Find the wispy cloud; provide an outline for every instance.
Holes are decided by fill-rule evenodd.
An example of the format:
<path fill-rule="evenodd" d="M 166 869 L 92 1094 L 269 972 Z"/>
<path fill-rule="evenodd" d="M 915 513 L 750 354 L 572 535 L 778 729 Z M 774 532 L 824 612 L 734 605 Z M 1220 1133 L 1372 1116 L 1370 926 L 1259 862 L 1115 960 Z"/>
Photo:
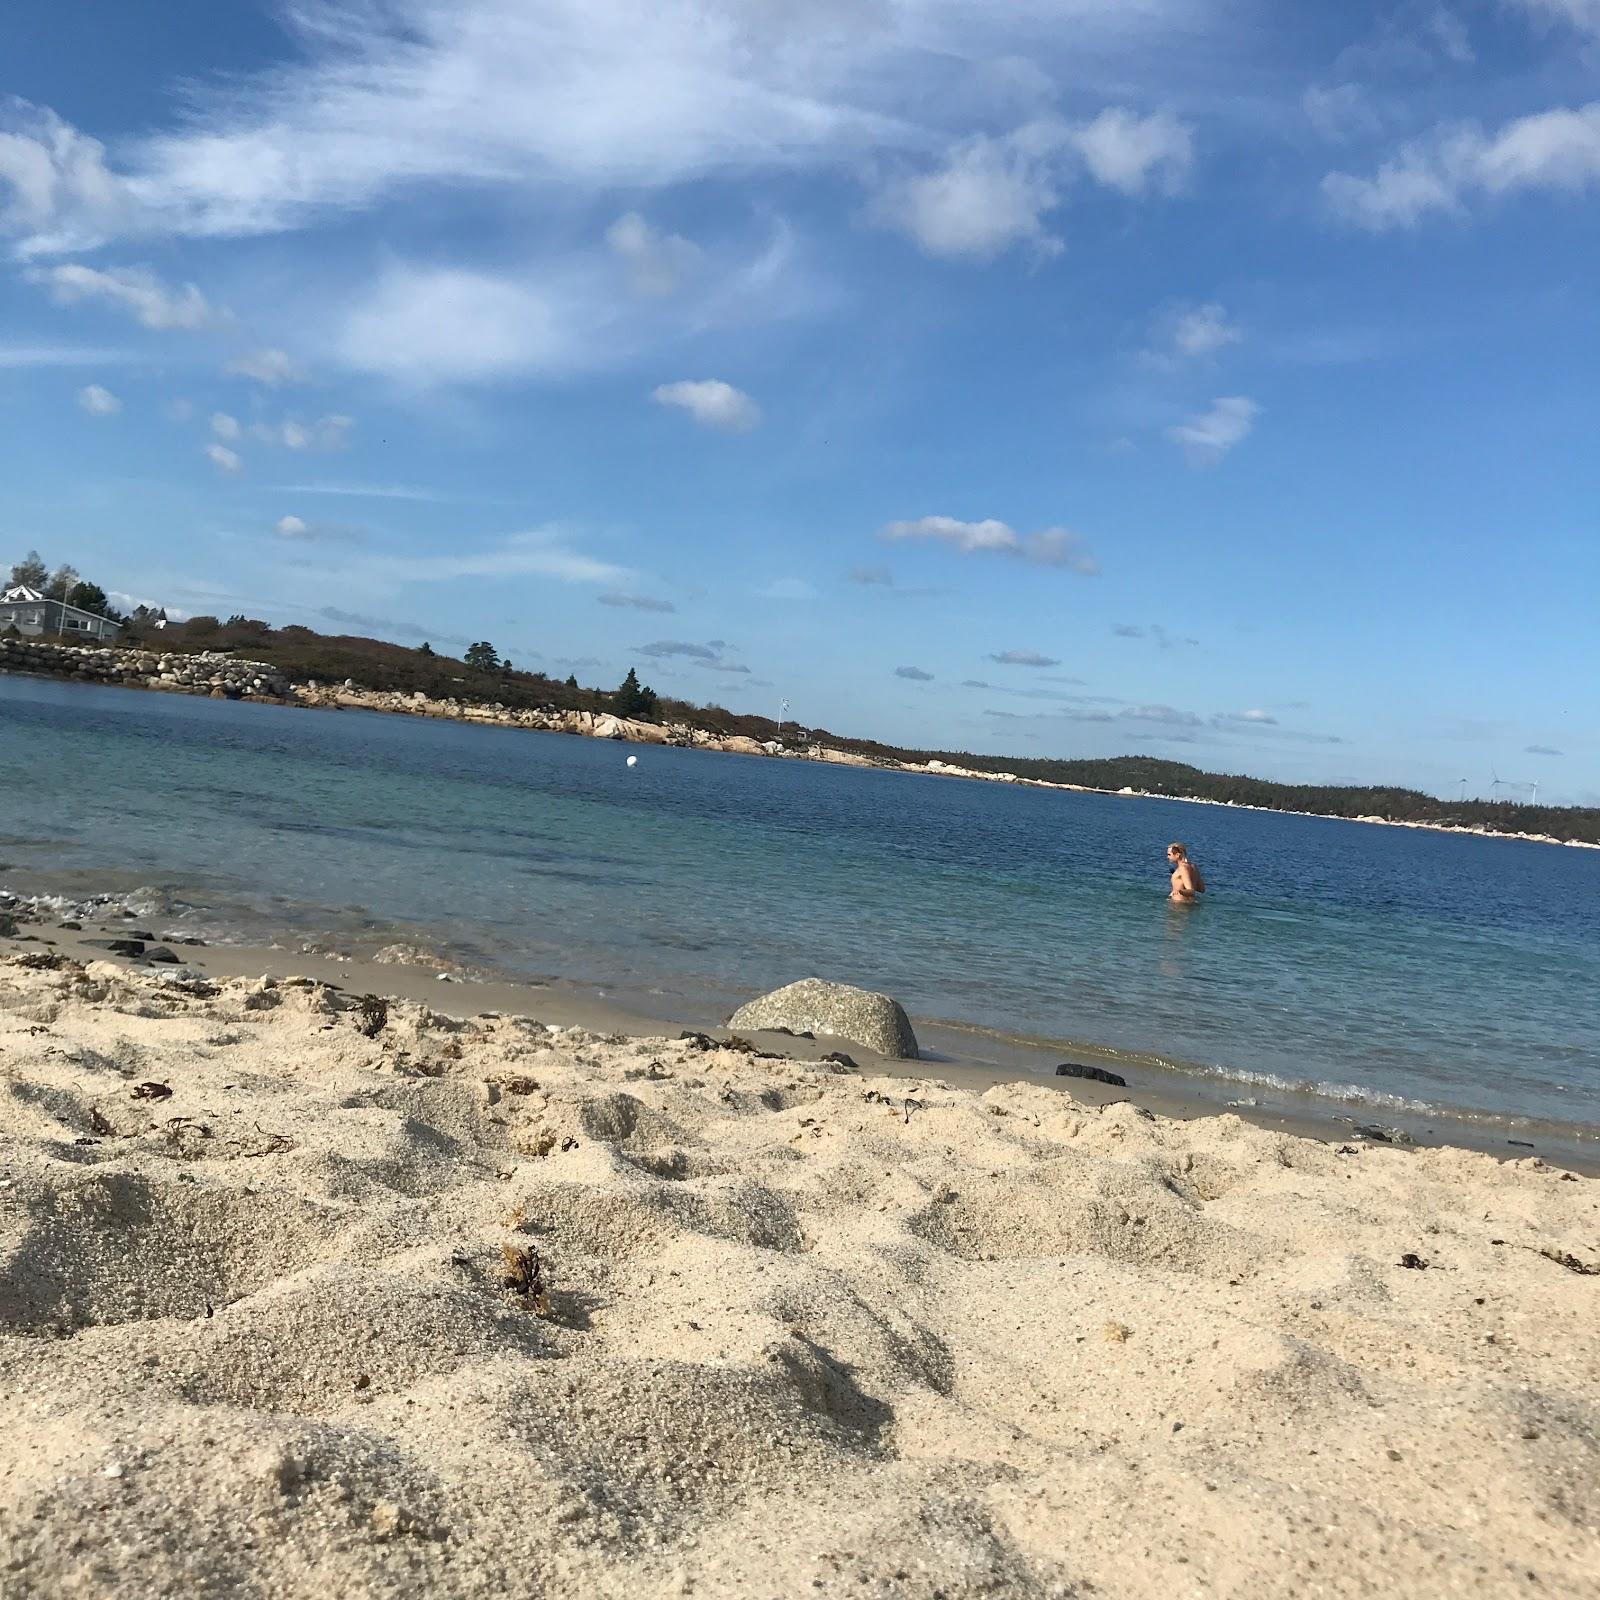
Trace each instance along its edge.
<path fill-rule="evenodd" d="M 157 331 L 203 329 L 220 320 L 220 314 L 213 309 L 195 285 L 189 283 L 177 289 L 169 288 L 147 270 L 135 268 L 96 269 L 73 262 L 30 272 L 30 278 L 47 286 L 59 304 L 68 305 L 95 300 L 131 314 L 145 328 Z"/>
<path fill-rule="evenodd" d="M 1473 201 L 1498 199 L 1522 191 L 1564 192 L 1575 195 L 1600 183 L 1600 100 L 1574 109 L 1558 108 L 1515 119 L 1491 134 L 1472 124 L 1439 127 L 1429 139 L 1406 144 L 1369 178 L 1336 171 L 1323 179 L 1322 192 L 1334 215 L 1370 231 L 1414 227 L 1432 214 L 1461 215 Z"/>
<path fill-rule="evenodd" d="M 1223 350 L 1242 341 L 1243 333 L 1220 303 L 1211 302 L 1203 304 L 1173 307 L 1156 318 L 1144 356 L 1145 361 L 1153 367 L 1171 369 L 1214 356 Z"/>
<path fill-rule="evenodd" d="M 117 365 L 134 359 L 130 352 L 85 346 L 19 345 L 0 345 L 0 371 L 36 368 L 61 368 Z"/>
<path fill-rule="evenodd" d="M 1191 467 L 1209 467 L 1217 465 L 1250 434 L 1261 408 L 1248 397 L 1232 396 L 1215 399 L 1209 409 L 1169 428 L 1166 437 L 1183 448 Z"/>
<path fill-rule="evenodd" d="M 1531 744 L 1525 747 L 1524 753 L 1547 757 L 1562 757 L 1564 752 L 1549 746 L 1540 744 Z"/>
<path fill-rule="evenodd" d="M 375 575 L 405 582 L 426 582 L 481 578 L 544 577 L 566 582 L 618 585 L 634 576 L 627 568 L 592 557 L 571 547 L 562 529 L 552 527 L 532 529 L 512 534 L 485 549 L 432 556 L 387 556 L 373 558 L 368 569 Z"/>
<path fill-rule="evenodd" d="M 347 447 L 354 424 L 353 419 L 347 416 L 330 414 L 306 423 L 290 418 L 275 422 L 260 421 L 250 425 L 249 432 L 252 438 L 261 443 L 294 451 L 337 451 Z"/>
<path fill-rule="evenodd" d="M 759 598 L 796 603 L 815 601 L 819 596 L 817 589 L 806 580 L 790 577 L 774 580 L 756 591 Z"/>
<path fill-rule="evenodd" d="M 852 568 L 848 576 L 850 581 L 857 585 L 871 587 L 894 587 L 894 578 L 889 568 L 881 566 L 858 566 Z"/>
<path fill-rule="evenodd" d="M 360 498 L 369 498 L 426 503 L 450 503 L 458 497 L 421 487 L 398 485 L 347 483 L 301 483 L 265 486 L 273 492 L 281 493 Z"/>
<path fill-rule="evenodd" d="M 1044 566 L 1059 567 L 1083 576 L 1095 576 L 1100 566 L 1080 537 L 1066 528 L 1056 527 L 1025 536 L 995 518 L 974 522 L 938 515 L 891 523 L 881 530 L 880 537 L 891 542 L 922 541 L 946 544 L 965 554 L 998 554 Z"/>
<path fill-rule="evenodd" d="M 1222 727 L 1233 726 L 1267 726 L 1274 727 L 1278 726 L 1278 718 L 1265 710 L 1257 709 L 1251 709 L 1241 712 L 1216 713 L 1211 719 L 1214 726 Z"/>
<path fill-rule="evenodd" d="M 675 293 L 687 278 L 701 267 L 703 259 L 701 250 L 686 238 L 655 228 L 635 211 L 618 218 L 606 232 L 606 242 L 612 252 L 627 265 L 632 292 L 644 296 L 666 296 Z"/>
<path fill-rule="evenodd" d="M 675 613 L 676 607 L 672 601 L 656 597 L 611 591 L 597 596 L 598 602 L 603 605 L 615 608 L 625 608 L 658 613 Z"/>
<path fill-rule="evenodd" d="M 895 669 L 894 675 L 899 678 L 922 683 L 934 681 L 934 674 L 915 666 L 900 666 Z"/>
<path fill-rule="evenodd" d="M 226 364 L 223 369 L 225 374 L 245 377 L 265 386 L 274 388 L 307 381 L 307 372 L 283 350 L 274 348 L 261 348 L 237 357 Z"/>
<path fill-rule="evenodd" d="M 353 612 L 329 606 L 317 609 L 315 615 L 339 625 L 370 630 L 377 635 L 433 641 L 444 644 L 464 646 L 471 642 L 465 637 L 431 629 L 417 622 L 392 619 Z"/>
<path fill-rule="evenodd" d="M 243 462 L 239 454 L 226 446 L 218 443 L 212 443 L 204 446 L 204 454 L 220 472 L 230 475 L 238 474 L 242 470 Z"/>

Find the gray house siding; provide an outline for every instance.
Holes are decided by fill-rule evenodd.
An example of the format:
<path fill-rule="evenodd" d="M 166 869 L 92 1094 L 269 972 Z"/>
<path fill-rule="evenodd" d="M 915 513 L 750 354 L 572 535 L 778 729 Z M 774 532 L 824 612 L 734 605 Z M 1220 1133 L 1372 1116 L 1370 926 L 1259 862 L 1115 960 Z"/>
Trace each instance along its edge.
<path fill-rule="evenodd" d="M 58 600 L 42 599 L 33 601 L 0 602 L 0 634 L 14 626 L 23 637 L 57 638 L 66 643 L 111 643 L 121 631 L 119 624 Z"/>

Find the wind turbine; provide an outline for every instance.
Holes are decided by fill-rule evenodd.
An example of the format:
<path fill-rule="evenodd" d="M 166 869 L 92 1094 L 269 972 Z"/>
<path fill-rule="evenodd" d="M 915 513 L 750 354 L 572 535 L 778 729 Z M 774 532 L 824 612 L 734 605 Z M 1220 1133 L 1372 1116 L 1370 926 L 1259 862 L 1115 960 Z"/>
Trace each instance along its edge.
<path fill-rule="evenodd" d="M 1498 777 L 1496 769 L 1492 763 L 1491 768 L 1492 783 L 1491 788 L 1492 802 L 1498 803 L 1500 796 L 1500 791 L 1504 784 Z"/>
<path fill-rule="evenodd" d="M 1466 792 L 1468 780 L 1465 776 L 1460 781 L 1461 786 L 1460 803 L 1464 804 L 1466 800 Z"/>

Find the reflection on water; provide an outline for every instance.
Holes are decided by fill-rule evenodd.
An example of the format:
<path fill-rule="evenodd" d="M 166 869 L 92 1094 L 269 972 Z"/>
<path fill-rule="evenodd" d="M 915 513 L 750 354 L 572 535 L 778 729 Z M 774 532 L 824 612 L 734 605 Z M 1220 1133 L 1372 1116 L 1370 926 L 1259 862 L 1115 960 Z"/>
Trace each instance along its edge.
<path fill-rule="evenodd" d="M 1084 1040 L 1224 1071 L 1356 1086 L 1367 1092 L 1600 1120 L 1600 1056 L 1591 1012 L 1600 966 L 1591 908 L 1600 894 L 1600 854 L 1292 817 L 653 748 L 634 770 L 612 743 L 349 712 L 312 712 L 0 678 L 0 734 L 27 752 L 28 782 L 7 793 L 6 883 L 69 880 L 83 892 L 149 886 L 197 931 L 228 927 L 250 937 L 423 944 L 506 971 L 693 996 L 705 1012 L 813 972 L 892 992 L 915 1012 L 1043 1038 Z M 1152 870 L 1174 833 L 1187 840 L 1215 887 L 1198 908 L 1169 902 L 1167 873 Z"/>

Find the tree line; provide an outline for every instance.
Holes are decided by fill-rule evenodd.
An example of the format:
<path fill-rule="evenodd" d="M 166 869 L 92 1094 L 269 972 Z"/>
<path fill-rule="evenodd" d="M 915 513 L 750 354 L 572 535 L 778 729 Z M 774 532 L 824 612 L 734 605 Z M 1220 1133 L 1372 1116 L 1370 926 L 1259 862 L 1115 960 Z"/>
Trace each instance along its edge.
<path fill-rule="evenodd" d="M 781 734 L 772 718 L 658 696 L 631 668 L 615 690 L 581 686 L 571 673 L 564 680 L 516 668 L 488 641 L 474 641 L 459 659 L 438 652 L 426 641 L 417 648 L 359 636 L 329 636 L 299 625 L 276 626 L 237 614 L 226 620 L 204 615 L 165 628 L 160 647 L 174 651 L 233 650 L 274 665 L 296 682 L 350 680 L 372 689 L 424 693 L 430 698 L 488 701 L 517 709 L 545 708 L 607 712 L 629 719 L 680 723 L 719 736 L 735 733 L 769 742 Z M 791 723 L 782 732 L 790 743 L 808 740 L 887 761 L 925 763 L 930 759 L 1033 779 L 1113 791 L 1128 788 L 1151 794 L 1345 818 L 1375 816 L 1398 822 L 1421 822 L 1548 835 L 1560 839 L 1600 844 L 1600 808 L 1536 805 L 1500 800 L 1455 801 L 1396 786 L 1294 785 L 1237 774 L 1210 773 L 1189 764 L 1145 756 L 1075 759 L 997 756 L 898 747 L 819 730 L 799 736 Z M 49 573 L 31 551 L 29 561 L 12 567 L 12 581 L 43 589 L 68 575 L 69 586 L 83 583 L 69 567 Z M 149 642 L 157 612 L 125 618 L 131 642 Z"/>

